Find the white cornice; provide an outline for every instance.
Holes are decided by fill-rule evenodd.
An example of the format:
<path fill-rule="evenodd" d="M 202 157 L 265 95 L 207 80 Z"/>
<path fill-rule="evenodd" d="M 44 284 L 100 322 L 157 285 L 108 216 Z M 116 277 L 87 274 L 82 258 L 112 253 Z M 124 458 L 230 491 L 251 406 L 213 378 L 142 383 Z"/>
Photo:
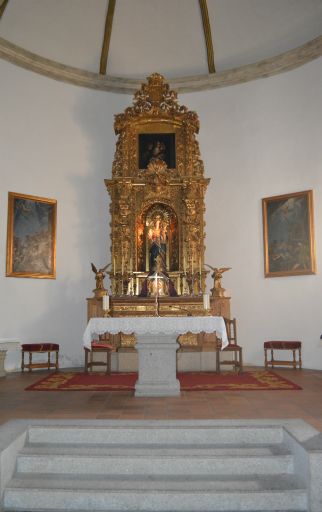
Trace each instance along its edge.
<path fill-rule="evenodd" d="M 233 85 L 271 76 L 280 73 L 291 70 L 322 56 L 322 35 L 303 45 L 282 54 L 251 64 L 228 70 L 205 75 L 199 75 L 169 79 L 168 82 L 171 88 L 181 93 L 211 89 Z M 120 93 L 133 94 L 141 87 L 142 79 L 132 79 L 98 74 L 62 64 L 53 60 L 47 59 L 13 44 L 0 37 L 0 57 L 16 65 L 51 78 L 84 87 Z"/>

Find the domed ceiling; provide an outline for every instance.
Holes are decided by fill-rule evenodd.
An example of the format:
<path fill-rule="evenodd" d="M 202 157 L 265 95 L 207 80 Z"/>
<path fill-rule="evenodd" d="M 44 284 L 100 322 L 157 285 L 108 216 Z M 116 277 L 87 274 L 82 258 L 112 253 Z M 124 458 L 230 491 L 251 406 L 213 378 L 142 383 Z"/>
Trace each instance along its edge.
<path fill-rule="evenodd" d="M 2 16 L 0 22 L 0 56 L 16 64 L 55 78 L 90 87 L 132 93 L 147 75 L 157 72 L 165 76 L 173 87 L 183 90 L 194 90 L 233 84 L 291 69 L 322 55 L 322 0 L 55 0 L 0 0 Z"/>

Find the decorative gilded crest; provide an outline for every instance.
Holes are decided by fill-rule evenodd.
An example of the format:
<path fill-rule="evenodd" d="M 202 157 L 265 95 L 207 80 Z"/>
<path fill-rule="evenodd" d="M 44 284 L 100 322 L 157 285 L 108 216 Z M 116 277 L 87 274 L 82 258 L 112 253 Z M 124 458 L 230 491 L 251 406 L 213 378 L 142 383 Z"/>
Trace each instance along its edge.
<path fill-rule="evenodd" d="M 163 160 L 157 159 L 152 161 L 148 164 L 146 176 L 146 182 L 151 185 L 151 189 L 152 189 L 154 193 L 160 194 L 162 190 L 169 185 L 170 181 L 169 174 L 167 170 L 167 165 Z"/>
<path fill-rule="evenodd" d="M 136 116 L 149 113 L 155 116 L 161 115 L 161 113 L 172 115 L 179 115 L 183 116 L 188 120 L 190 124 L 194 124 L 196 133 L 199 129 L 199 122 L 196 112 L 188 111 L 187 107 L 178 104 L 177 93 L 169 88 L 169 85 L 164 81 L 164 77 L 158 73 L 154 73 L 147 79 L 148 83 L 142 84 L 141 89 L 134 94 L 133 106 L 127 108 L 124 114 L 120 114 L 115 117 L 115 129 L 116 133 L 120 133 L 123 128 L 126 121 Z"/>

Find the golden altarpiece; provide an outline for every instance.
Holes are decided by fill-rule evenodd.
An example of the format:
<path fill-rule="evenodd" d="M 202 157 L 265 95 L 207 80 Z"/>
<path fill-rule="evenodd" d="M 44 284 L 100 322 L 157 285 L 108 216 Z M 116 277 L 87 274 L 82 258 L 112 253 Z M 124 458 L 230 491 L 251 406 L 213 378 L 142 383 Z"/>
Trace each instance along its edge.
<path fill-rule="evenodd" d="M 111 232 L 111 263 L 109 275 L 111 286 L 109 305 L 111 316 L 163 315 L 205 315 L 203 296 L 207 274 L 204 258 L 205 250 L 205 192 L 210 179 L 204 178 L 204 168 L 196 138 L 199 128 L 198 115 L 178 103 L 177 94 L 171 90 L 161 75 L 154 73 L 134 96 L 133 105 L 115 117 L 114 129 L 118 137 L 112 171 L 112 179 L 106 179 L 105 183 L 110 196 Z M 210 299 L 210 308 L 206 314 L 229 316 L 229 298 L 214 286 Z M 212 336 L 186 334 L 179 339 L 182 349 L 203 350 L 204 346 L 214 343 Z M 95 297 L 88 300 L 88 317 L 103 316 L 102 301 L 103 290 L 95 290 Z M 133 336 L 119 335 L 111 337 L 117 349 L 134 348 L 135 340 Z"/>

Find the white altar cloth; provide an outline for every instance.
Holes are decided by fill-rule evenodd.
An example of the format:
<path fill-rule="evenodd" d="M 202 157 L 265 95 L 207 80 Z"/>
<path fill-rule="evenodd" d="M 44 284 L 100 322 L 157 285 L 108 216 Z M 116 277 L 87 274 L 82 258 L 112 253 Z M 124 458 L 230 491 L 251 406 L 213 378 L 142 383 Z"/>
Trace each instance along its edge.
<path fill-rule="evenodd" d="M 135 334 L 137 341 L 135 346 L 138 352 L 138 379 L 135 385 L 135 396 L 178 396 L 180 392 L 180 383 L 176 375 L 176 351 L 180 346 L 177 342 L 177 336 L 189 332 L 196 334 L 202 332 L 211 333 L 215 332 L 222 340 L 223 349 L 228 343 L 225 323 L 222 317 L 206 316 L 199 317 L 126 317 L 90 318 L 83 337 L 85 347 L 91 349 L 91 342 L 96 335 L 107 333 L 116 334 L 120 332 L 127 334 Z"/>
<path fill-rule="evenodd" d="M 150 336 L 165 335 L 178 336 L 190 332 L 196 334 L 201 332 L 212 333 L 216 331 L 217 337 L 222 339 L 222 348 L 226 347 L 228 343 L 226 328 L 225 323 L 222 317 L 212 316 L 195 316 L 193 317 L 121 317 L 117 318 L 113 317 L 104 318 L 100 317 L 91 318 L 89 321 L 83 336 L 84 347 L 91 349 L 91 341 L 98 335 L 106 333 L 115 334 L 119 333 L 141 335 L 152 335 Z"/>

